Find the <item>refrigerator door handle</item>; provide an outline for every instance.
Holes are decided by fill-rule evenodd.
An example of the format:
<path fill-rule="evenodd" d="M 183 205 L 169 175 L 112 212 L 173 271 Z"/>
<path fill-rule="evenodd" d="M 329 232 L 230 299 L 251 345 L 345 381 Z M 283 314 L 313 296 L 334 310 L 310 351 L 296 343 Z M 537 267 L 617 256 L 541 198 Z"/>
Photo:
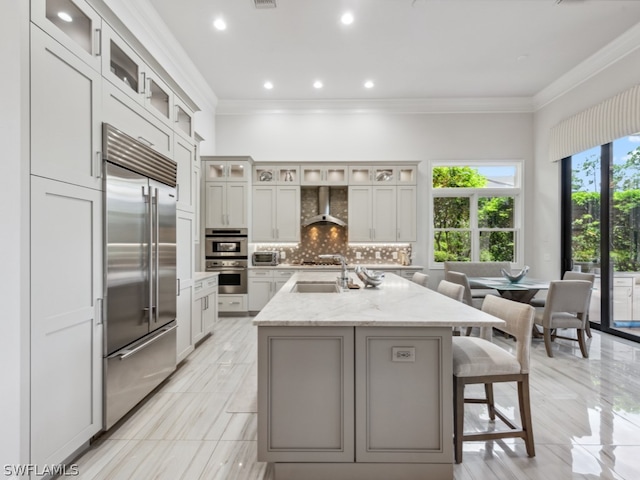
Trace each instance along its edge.
<path fill-rule="evenodd" d="M 144 310 L 148 312 L 148 323 L 150 328 L 153 317 L 154 291 L 153 285 L 154 273 L 153 243 L 154 244 L 153 212 L 153 191 L 150 185 L 148 195 L 145 195 L 145 200 L 148 204 L 147 211 L 147 223 L 149 228 L 148 237 L 147 257 L 148 261 L 148 306 Z M 143 186 L 143 192 L 146 192 L 146 187 Z"/>
<path fill-rule="evenodd" d="M 154 227 L 155 239 L 153 244 L 154 254 L 154 271 L 153 284 L 155 299 L 155 306 L 152 302 L 152 310 L 154 314 L 154 321 L 156 324 L 159 320 L 159 276 L 159 218 L 158 197 L 159 195 L 158 188 L 154 188 L 153 203 L 155 208 L 153 221 Z"/>
<path fill-rule="evenodd" d="M 155 342 L 177 328 L 177 325 L 172 325 L 174 326 L 164 328 L 155 336 L 142 344 L 135 347 L 135 348 L 123 350 L 116 355 L 122 360 L 123 360 L 131 356 L 144 349 L 149 345 Z"/>

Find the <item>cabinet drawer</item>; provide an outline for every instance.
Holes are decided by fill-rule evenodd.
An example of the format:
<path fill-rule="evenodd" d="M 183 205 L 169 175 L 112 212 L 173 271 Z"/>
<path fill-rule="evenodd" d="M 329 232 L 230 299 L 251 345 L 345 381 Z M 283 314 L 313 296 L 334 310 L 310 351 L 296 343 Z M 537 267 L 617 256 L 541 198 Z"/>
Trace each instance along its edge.
<path fill-rule="evenodd" d="M 281 279 L 279 280 L 291 278 L 290 277 L 296 272 L 290 271 L 280 271 L 276 270 L 275 272 L 274 270 L 273 277 L 276 279 Z"/>
<path fill-rule="evenodd" d="M 104 82 L 103 86 L 104 96 L 104 102 L 103 106 L 105 121 L 110 124 L 142 142 L 169 158 L 173 158 L 173 133 L 170 128 L 157 122 L 154 117 L 145 111 L 143 107 L 139 105 L 108 82 Z"/>
<path fill-rule="evenodd" d="M 220 312 L 247 312 L 246 295 L 219 295 L 218 300 L 218 306 Z"/>
<path fill-rule="evenodd" d="M 273 271 L 271 270 L 267 270 L 249 269 L 248 272 L 248 277 L 251 278 L 272 278 L 273 276 Z"/>
<path fill-rule="evenodd" d="M 215 277 L 208 279 L 205 281 L 205 285 L 207 289 L 209 289 L 218 285 L 218 278 L 216 275 Z"/>
<path fill-rule="evenodd" d="M 633 278 L 629 277 L 625 277 L 619 278 L 614 277 L 613 281 L 613 285 L 615 286 L 624 287 L 629 287 L 633 286 Z"/>

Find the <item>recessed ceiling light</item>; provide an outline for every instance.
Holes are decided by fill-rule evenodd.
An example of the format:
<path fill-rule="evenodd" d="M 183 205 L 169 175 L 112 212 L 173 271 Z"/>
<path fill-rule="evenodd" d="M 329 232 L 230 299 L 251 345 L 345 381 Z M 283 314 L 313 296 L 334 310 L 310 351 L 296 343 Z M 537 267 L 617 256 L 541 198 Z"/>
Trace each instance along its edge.
<path fill-rule="evenodd" d="M 73 20 L 73 18 L 67 12 L 61 11 L 57 14 L 60 19 L 66 22 L 72 22 Z"/>
<path fill-rule="evenodd" d="M 264 84 L 264 88 L 268 90 L 269 90 L 273 89 L 274 85 L 273 84 L 271 81 L 266 81 Z"/>
<path fill-rule="evenodd" d="M 319 80 L 316 80 L 313 84 L 314 88 L 319 89 L 323 88 L 323 82 Z"/>
<path fill-rule="evenodd" d="M 227 26 L 226 22 L 223 18 L 219 17 L 215 19 L 215 21 L 213 23 L 214 26 L 217 30 L 222 31 L 226 30 Z"/>
<path fill-rule="evenodd" d="M 352 13 L 350 12 L 345 12 L 341 17 L 341 22 L 345 25 L 351 25 L 353 22 L 354 21 L 354 17 Z"/>
<path fill-rule="evenodd" d="M 366 80 L 368 81 L 365 81 L 364 86 L 365 88 L 370 89 L 374 87 L 374 82 L 370 80 Z"/>

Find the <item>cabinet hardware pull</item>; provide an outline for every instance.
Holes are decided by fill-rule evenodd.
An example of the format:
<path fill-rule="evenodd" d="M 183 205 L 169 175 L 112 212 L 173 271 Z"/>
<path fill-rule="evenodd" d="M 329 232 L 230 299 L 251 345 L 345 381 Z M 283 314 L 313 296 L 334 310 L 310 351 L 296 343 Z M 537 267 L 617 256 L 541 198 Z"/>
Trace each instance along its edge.
<path fill-rule="evenodd" d="M 96 318 L 96 325 L 102 325 L 103 323 L 103 299 L 101 298 L 97 298 L 96 301 L 96 314 L 95 312 Z"/>
<path fill-rule="evenodd" d="M 147 81 L 146 74 L 144 71 L 140 72 L 141 80 L 139 83 L 141 91 L 139 93 L 146 97 L 147 89 Z"/>
<path fill-rule="evenodd" d="M 163 329 L 163 331 L 143 344 L 136 347 L 130 350 L 124 350 L 121 354 L 117 355 L 122 360 L 123 360 L 132 355 L 145 348 L 150 344 L 153 343 L 177 328 L 177 325 L 171 326 L 173 327 Z"/>
<path fill-rule="evenodd" d="M 177 280 L 177 296 L 180 296 L 180 278 L 175 279 Z"/>
<path fill-rule="evenodd" d="M 95 178 L 102 178 L 102 163 L 101 152 L 97 151 L 95 155 L 93 172 Z"/>
<path fill-rule="evenodd" d="M 101 56 L 102 54 L 101 46 L 102 44 L 102 33 L 101 29 L 97 28 L 96 28 L 94 32 L 94 44 L 95 56 Z"/>
<path fill-rule="evenodd" d="M 240 305 L 240 302 L 238 301 L 233 301 L 228 303 L 230 304 L 228 305 Z"/>
<path fill-rule="evenodd" d="M 152 147 L 155 145 L 152 142 L 141 136 L 136 137 L 142 142 L 147 144 L 148 146 Z"/>

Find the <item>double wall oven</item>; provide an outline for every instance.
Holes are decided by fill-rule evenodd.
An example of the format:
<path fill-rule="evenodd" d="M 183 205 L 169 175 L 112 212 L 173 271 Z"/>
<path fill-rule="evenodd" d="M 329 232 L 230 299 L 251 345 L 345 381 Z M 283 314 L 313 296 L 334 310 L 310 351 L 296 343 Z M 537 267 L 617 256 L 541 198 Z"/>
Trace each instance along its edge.
<path fill-rule="evenodd" d="M 205 268 L 207 272 L 219 272 L 219 294 L 247 294 L 248 238 L 247 229 L 205 229 Z"/>

